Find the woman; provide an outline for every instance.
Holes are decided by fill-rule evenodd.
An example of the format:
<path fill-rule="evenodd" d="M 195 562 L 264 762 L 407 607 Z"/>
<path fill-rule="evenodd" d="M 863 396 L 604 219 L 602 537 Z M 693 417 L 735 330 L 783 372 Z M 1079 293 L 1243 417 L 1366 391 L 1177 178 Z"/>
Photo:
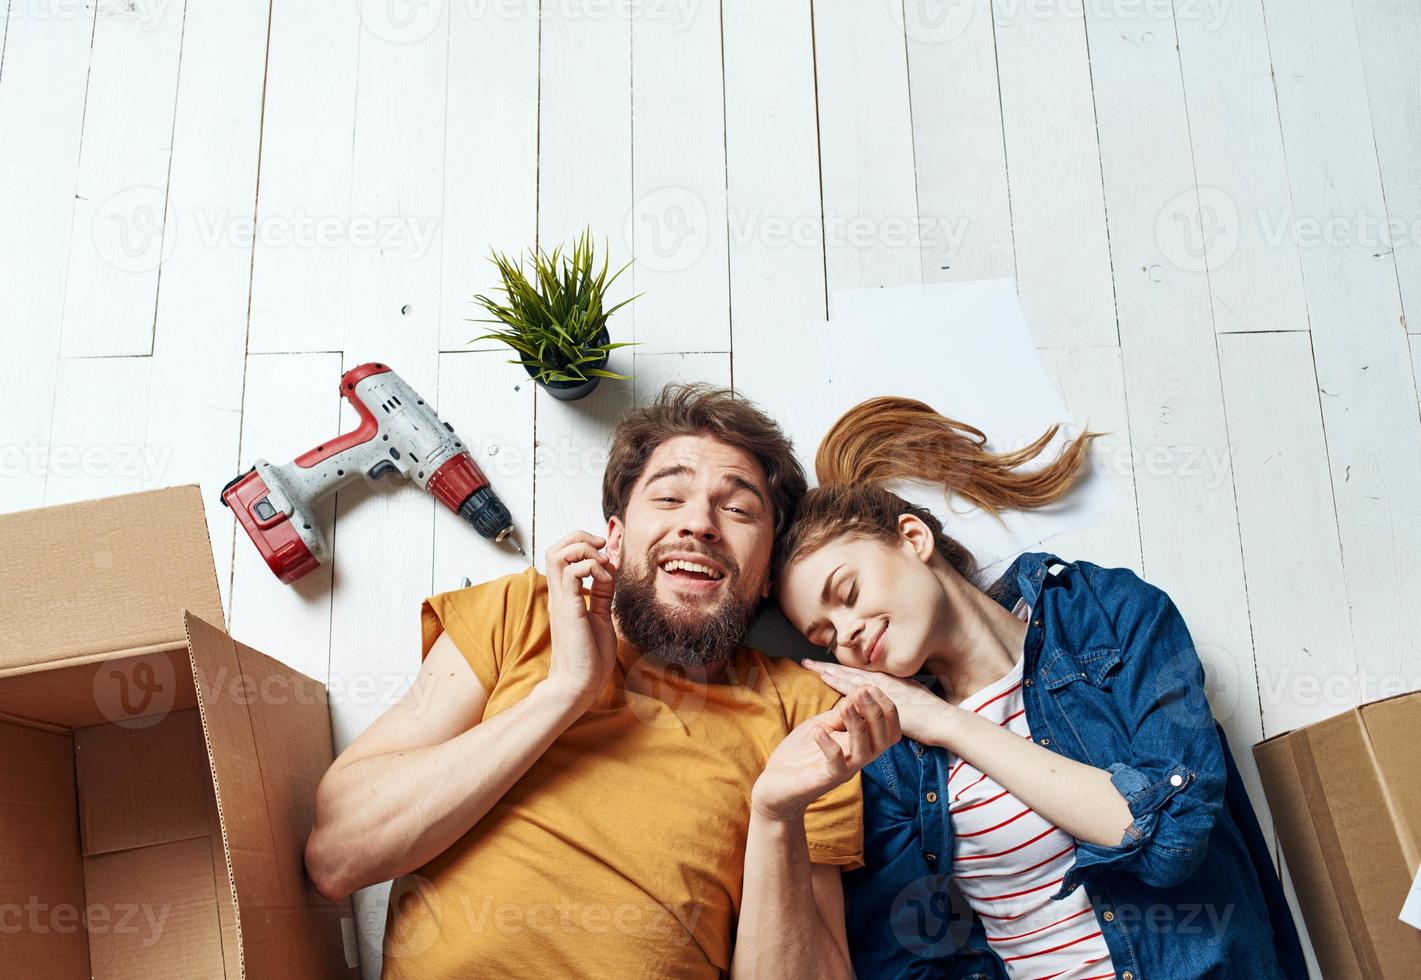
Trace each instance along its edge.
<path fill-rule="evenodd" d="M 841 693 L 873 684 L 897 703 L 904 739 L 864 770 L 865 868 L 845 876 L 849 937 L 860 977 L 1159 978 L 1307 976 L 1297 937 L 1264 841 L 1223 735 L 1205 700 L 1203 673 L 1186 626 L 1167 595 L 1129 572 L 1037 553 L 1024 554 L 989 588 L 977 587 L 973 558 L 931 514 L 872 482 L 894 476 L 933 479 L 988 508 L 1037 506 L 1066 492 L 1094 433 L 1081 436 L 1052 464 L 1026 474 L 1016 468 L 1045 448 L 1055 431 L 1010 457 L 986 453 L 982 434 L 906 399 L 879 399 L 850 411 L 821 446 L 817 467 L 823 486 L 807 495 L 777 554 L 778 599 L 791 623 L 838 661 L 805 663 Z"/>

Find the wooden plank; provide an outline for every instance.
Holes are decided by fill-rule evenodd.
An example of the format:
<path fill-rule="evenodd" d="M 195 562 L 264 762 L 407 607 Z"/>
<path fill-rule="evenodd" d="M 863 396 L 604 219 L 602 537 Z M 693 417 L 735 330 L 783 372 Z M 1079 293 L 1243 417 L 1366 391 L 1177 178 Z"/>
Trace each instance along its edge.
<path fill-rule="evenodd" d="M 1395 225 L 1388 230 L 1403 308 L 1410 313 L 1406 329 L 1421 334 L 1421 183 L 1415 164 L 1421 156 L 1421 89 L 1415 84 L 1414 67 L 1421 52 L 1421 7 L 1409 0 L 1368 0 L 1353 4 L 1373 133 L 1388 217 Z"/>
<path fill-rule="evenodd" d="M 686 353 L 646 354 L 638 351 L 635 364 L 636 374 L 633 384 L 635 401 L 640 405 L 653 400 L 666 384 L 685 382 L 703 382 L 723 387 L 730 387 L 730 355 L 726 353 Z"/>
<path fill-rule="evenodd" d="M 1016 3 L 1012 0 L 992 0 L 1019 294 L 1037 347 L 1117 344 L 1116 311 L 1112 290 L 1111 245 L 1107 242 L 1105 208 L 1101 184 L 1101 149 L 1097 144 L 1097 122 L 1081 7 Z M 1095 79 L 1095 92 L 1100 93 L 1100 78 Z"/>
<path fill-rule="evenodd" d="M 1043 367 L 1061 395 L 1071 420 L 1083 428 L 1105 433 L 1091 444 L 1089 465 L 1108 482 L 1118 498 L 1114 507 L 1088 524 L 1051 537 L 1045 547 L 1065 558 L 1082 558 L 1105 567 L 1128 567 L 1140 574 L 1143 570 L 1135 489 L 1135 461 L 1132 456 L 1121 352 L 1116 347 L 1050 348 L 1039 350 Z"/>
<path fill-rule="evenodd" d="M 590 227 L 596 239 L 609 238 L 613 269 L 630 258 L 617 240 L 632 205 L 630 21 L 622 16 L 580 17 L 575 9 L 556 6 L 543 12 L 541 52 L 539 243 L 548 250 Z M 601 514 L 601 482 L 610 430 L 633 403 L 632 384 L 605 380 L 591 396 L 574 403 L 560 403 L 542 390 L 535 391 L 535 500 L 532 556 L 541 567 L 545 550 L 569 532 L 582 529 L 602 535 L 607 525 Z M 609 368 L 620 373 L 633 373 L 632 347 L 614 352 Z M 610 320 L 614 340 L 632 340 L 630 319 L 620 312 Z M 631 294 L 633 284 L 629 274 L 618 280 L 608 300 L 615 303 Z"/>
<path fill-rule="evenodd" d="M 759 3 L 754 0 L 726 0 L 723 5 L 730 280 L 733 337 L 732 370 L 735 389 L 774 411 L 780 394 L 822 381 L 824 372 L 812 330 L 826 315 L 823 241 L 821 228 L 812 21 L 804 5 Z"/>
<path fill-rule="evenodd" d="M 440 346 L 441 350 L 495 349 L 489 342 L 471 347 L 469 342 L 489 327 L 469 320 L 487 315 L 471 301 L 476 293 L 490 294 L 496 283 L 496 270 L 488 260 L 491 248 L 518 257 L 533 245 L 537 227 L 538 13 L 535 4 L 469 4 L 451 5 L 449 75 L 445 129 L 445 166 L 444 207 L 441 224 L 443 263 L 440 316 Z"/>
<path fill-rule="evenodd" d="M 921 259 L 924 282 L 1016 278 L 1011 214 L 991 0 L 961 0 L 940 16 L 932 16 L 933 6 L 913 2 L 893 7 L 893 15 L 904 17 L 909 70 L 918 211 L 924 234 Z"/>
<path fill-rule="evenodd" d="M 290 586 L 278 580 L 229 511 L 219 507 L 220 517 L 210 519 L 211 530 L 227 529 L 235 538 L 231 568 L 230 631 L 244 642 L 323 683 L 330 684 L 332 565 L 321 566 Z M 338 384 L 342 359 L 335 353 L 303 354 L 254 354 L 246 358 L 241 439 L 240 463 L 228 477 L 247 471 L 259 457 L 279 466 L 337 434 L 340 414 Z M 337 541 L 334 494 L 318 502 L 315 512 L 317 523 L 331 546 Z"/>
<path fill-rule="evenodd" d="M 61 350 L 65 357 L 151 354 L 160 261 L 176 240 L 164 232 L 171 141 L 185 8 L 183 1 L 144 6 L 108 0 L 97 5 L 83 134 L 70 233 Z M 177 207 L 196 203 L 170 202 Z"/>
<path fill-rule="evenodd" d="M 273 6 L 262 133 L 258 221 L 255 227 L 248 350 L 252 352 L 338 350 L 342 336 L 341 313 L 345 304 L 346 266 L 357 229 L 366 243 L 374 235 L 373 216 L 354 210 L 351 198 L 352 149 L 356 125 L 356 85 L 361 11 L 395 10 L 393 6 L 351 3 L 346 0 L 308 0 Z"/>
<path fill-rule="evenodd" d="M 62 359 L 55 388 L 53 426 L 49 437 L 44 503 L 51 505 L 134 492 L 148 485 L 161 484 L 174 447 L 150 443 L 146 433 L 150 362 L 146 357 Z"/>
<path fill-rule="evenodd" d="M 508 365 L 502 352 L 441 353 L 437 404 L 441 417 L 458 432 L 512 516 L 519 541 L 526 550 L 532 545 L 534 467 L 533 440 L 533 388 L 519 366 Z M 466 522 L 442 506 L 435 507 L 432 593 L 458 588 L 466 576 L 475 584 L 527 568 L 533 555 L 521 556 L 507 546 L 484 541 Z"/>
<path fill-rule="evenodd" d="M 1293 199 L 1298 222 L 1311 221 L 1324 232 L 1302 255 L 1316 365 L 1356 652 L 1364 676 L 1414 678 L 1421 676 L 1421 599 L 1406 585 L 1421 573 L 1421 511 L 1411 504 L 1421 493 L 1421 425 L 1413 408 L 1415 392 L 1393 256 L 1366 244 L 1369 227 L 1387 215 L 1376 154 L 1356 150 L 1371 147 L 1374 140 L 1352 7 L 1312 1 L 1269 10 L 1268 28 Z"/>
<path fill-rule="evenodd" d="M 635 290 L 644 294 L 629 310 L 639 354 L 672 351 L 728 351 L 730 346 L 730 308 L 727 254 L 727 205 L 720 11 L 718 4 L 640 4 L 632 21 L 633 203 L 623 230 L 626 253 L 635 256 L 635 266 L 629 271 Z"/>
<path fill-rule="evenodd" d="M 341 322 L 344 371 L 371 360 L 390 364 L 413 389 L 429 399 L 437 394 L 442 255 L 437 231 L 443 204 L 449 8 L 439 3 L 410 8 L 399 5 L 362 4 L 349 213 L 393 235 L 386 247 L 348 247 Z M 371 487 L 361 482 L 338 492 L 332 604 L 331 716 L 335 752 L 339 752 L 407 690 L 420 664 L 418 608 L 432 586 L 434 498 L 409 484 Z M 359 891 L 354 897 L 364 976 L 376 980 L 381 969 L 381 937 L 389 890 L 381 885 Z M 356 427 L 356 413 L 342 401 L 343 431 Z"/>
<path fill-rule="evenodd" d="M 1145 578 L 1168 592 L 1182 611 L 1208 675 L 1211 706 L 1226 730 L 1244 781 L 1258 805 L 1266 836 L 1272 833 L 1251 751 L 1262 730 L 1232 475 L 1227 465 L 1229 441 L 1205 274 L 1171 265 L 1161 252 L 1155 225 L 1163 204 L 1191 182 L 1188 128 L 1170 9 L 1145 6 L 1124 32 L 1117 23 L 1087 21 L 1113 264 L 1119 271 L 1116 294 Z"/>
<path fill-rule="evenodd" d="M 0 323 L 24 326 L 6 331 L 6 354 L 23 369 L 9 373 L 4 411 L 0 417 L 0 513 L 34 507 L 42 503 L 65 291 L 65 271 L 74 204 L 74 175 L 78 167 L 93 23 L 89 16 L 36 17 L 21 3 L 7 17 L 4 70 L 0 85 L 0 177 L 0 267 Z"/>
<path fill-rule="evenodd" d="M 1261 1 L 1218 6 L 1196 4 L 1178 9 L 1175 16 L 1196 176 L 1167 201 L 1157 221 L 1160 249 L 1171 262 L 1192 271 L 1207 270 L 1217 331 L 1294 330 L 1307 321 L 1297 241 L 1278 230 L 1291 205 Z M 1167 35 L 1149 43 L 1167 43 Z"/>
<path fill-rule="evenodd" d="M 1231 453 L 1266 736 L 1311 724 L 1358 704 L 1357 671 L 1321 413 L 1318 403 L 1310 340 L 1306 331 L 1220 336 L 1219 353 L 1228 411 Z"/>
<path fill-rule="evenodd" d="M 813 7 L 814 51 L 818 97 L 825 265 L 832 314 L 832 290 L 863 287 L 913 284 L 921 281 L 921 233 L 915 187 L 913 133 L 903 31 L 882 5 L 846 0 L 828 0 Z"/>
<path fill-rule="evenodd" d="M 176 238 L 160 270 L 147 430 L 151 443 L 174 448 L 164 479 L 170 483 L 200 483 L 224 602 L 229 598 L 234 525 L 220 501 L 220 490 L 233 475 L 240 448 L 251 249 L 250 242 L 228 233 L 251 221 L 254 214 L 268 19 L 266 3 L 226 5 L 196 5 L 187 12 L 183 42 L 186 55 L 179 78 L 169 185 L 174 206 L 169 212 L 167 232 Z"/>

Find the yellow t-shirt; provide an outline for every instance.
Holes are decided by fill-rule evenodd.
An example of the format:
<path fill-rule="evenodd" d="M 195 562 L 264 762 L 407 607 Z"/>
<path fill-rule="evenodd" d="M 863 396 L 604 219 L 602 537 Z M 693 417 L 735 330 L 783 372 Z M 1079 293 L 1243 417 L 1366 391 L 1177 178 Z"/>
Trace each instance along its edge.
<path fill-rule="evenodd" d="M 737 653 L 729 683 L 695 684 L 649 663 L 621 642 L 615 674 L 596 704 L 565 731 L 496 805 L 447 851 L 393 886 L 385 936 L 383 980 L 444 980 L 448 978 L 713 978 L 728 970 L 741 895 L 750 792 L 769 755 L 794 725 L 833 706 L 839 695 L 797 664 L 742 647 Z M 431 598 L 422 607 L 423 653 L 447 630 L 489 694 L 485 719 L 520 701 L 547 673 L 551 644 L 545 578 L 533 570 Z M 815 802 L 805 816 L 812 861 L 851 868 L 862 865 L 861 791 L 858 776 Z"/>

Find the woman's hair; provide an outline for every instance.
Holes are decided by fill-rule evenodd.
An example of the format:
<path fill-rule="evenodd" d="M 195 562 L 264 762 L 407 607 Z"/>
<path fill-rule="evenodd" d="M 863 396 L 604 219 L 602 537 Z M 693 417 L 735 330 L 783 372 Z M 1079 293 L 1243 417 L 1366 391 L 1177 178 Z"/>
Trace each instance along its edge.
<path fill-rule="evenodd" d="M 784 569 L 796 559 L 843 535 L 894 542 L 899 538 L 899 516 L 909 513 L 923 521 L 934 534 L 937 554 L 968 581 L 975 580 L 976 560 L 963 545 L 946 533 L 940 520 L 925 508 L 914 505 L 880 484 L 889 479 L 909 479 L 943 484 L 945 495 L 957 494 L 995 515 L 1003 508 L 1030 509 L 1058 500 L 1071 488 L 1085 460 L 1088 443 L 1103 433 L 1084 431 L 1057 458 L 1039 469 L 1024 472 L 1017 468 L 1040 455 L 1058 431 L 1056 424 L 1024 449 L 996 454 L 985 449 L 986 436 L 976 428 L 941 415 L 922 402 L 900 397 L 878 397 L 861 403 L 844 414 L 820 443 L 815 464 L 820 485 L 801 499 L 794 522 L 777 543 L 773 579 L 781 580 Z"/>

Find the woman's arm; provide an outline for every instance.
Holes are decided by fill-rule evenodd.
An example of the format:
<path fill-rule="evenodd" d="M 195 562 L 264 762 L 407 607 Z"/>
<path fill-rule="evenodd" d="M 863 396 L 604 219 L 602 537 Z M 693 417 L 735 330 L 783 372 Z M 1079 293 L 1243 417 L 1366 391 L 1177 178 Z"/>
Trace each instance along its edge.
<path fill-rule="evenodd" d="M 897 704 L 904 734 L 922 743 L 943 747 L 991 777 L 1025 805 L 1079 840 L 1108 846 L 1120 843 L 1133 819 L 1126 800 L 1112 782 L 1110 772 L 1074 761 L 975 714 L 952 705 L 914 681 L 831 663 L 806 661 L 830 686 L 844 693 L 861 686 L 877 686 Z"/>

